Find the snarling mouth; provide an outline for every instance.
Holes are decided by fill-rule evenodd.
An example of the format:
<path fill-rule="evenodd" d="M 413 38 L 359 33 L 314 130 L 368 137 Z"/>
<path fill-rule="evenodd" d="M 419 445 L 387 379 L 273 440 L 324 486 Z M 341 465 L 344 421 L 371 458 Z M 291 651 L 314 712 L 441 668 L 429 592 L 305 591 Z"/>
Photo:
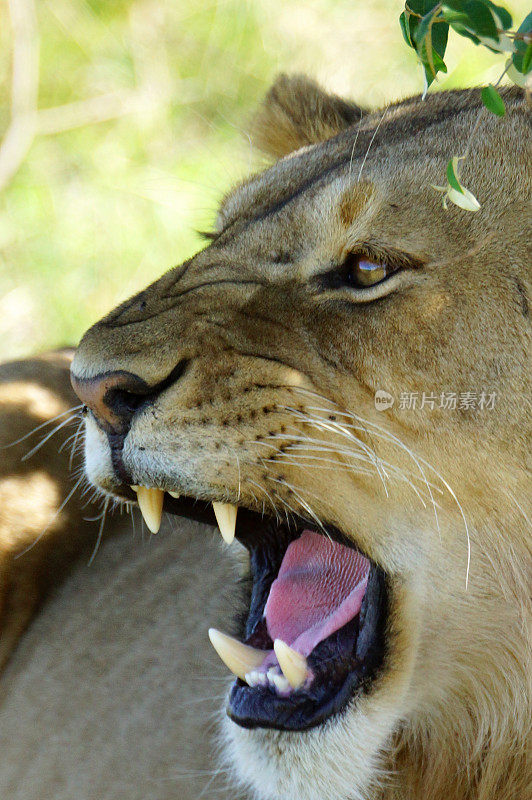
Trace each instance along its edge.
<path fill-rule="evenodd" d="M 235 537 L 247 548 L 250 557 L 249 608 L 246 620 L 241 622 L 238 639 L 212 629 L 209 633 L 213 645 L 224 662 L 237 677 L 229 693 L 226 712 L 235 723 L 248 728 L 262 727 L 301 731 L 318 725 L 333 715 L 341 713 L 357 694 L 367 691 L 383 665 L 386 653 L 387 583 L 383 570 L 360 552 L 348 538 L 332 527 L 318 527 L 301 518 L 282 522 L 243 508 L 221 503 L 206 504 L 192 499 L 166 495 L 160 490 L 134 487 L 142 510 L 151 528 L 157 527 L 163 505 L 166 511 L 214 523 L 214 514 L 226 543 Z"/>

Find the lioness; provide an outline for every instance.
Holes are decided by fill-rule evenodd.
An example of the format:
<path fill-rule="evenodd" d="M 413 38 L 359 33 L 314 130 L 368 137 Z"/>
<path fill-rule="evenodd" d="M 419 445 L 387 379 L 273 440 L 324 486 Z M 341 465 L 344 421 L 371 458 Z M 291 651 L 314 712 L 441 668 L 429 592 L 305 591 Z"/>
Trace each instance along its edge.
<path fill-rule="evenodd" d="M 198 629 L 212 623 L 211 642 L 236 678 L 227 696 L 223 739 L 236 784 L 264 800 L 527 800 L 532 792 L 527 734 L 530 728 L 530 397 L 530 129 L 525 99 L 519 90 L 505 91 L 506 117 L 497 119 L 483 108 L 478 91 L 451 92 L 408 100 L 372 114 L 323 91 L 308 79 L 281 77 L 271 90 L 256 122 L 258 144 L 278 161 L 225 197 L 208 247 L 119 307 L 86 333 L 72 363 L 72 383 L 85 408 L 85 471 L 91 483 L 107 497 L 139 504 L 150 531 L 158 531 L 163 510 L 213 525 L 217 521 L 229 553 L 209 550 L 204 528 L 189 529 L 177 555 L 197 554 L 198 608 L 191 609 L 190 592 L 175 598 L 175 624 L 188 632 L 175 658 L 185 663 L 191 628 L 193 657 L 198 659 Z M 463 154 L 462 180 L 482 205 L 476 214 L 443 204 L 436 190 L 450 157 Z M 235 623 L 206 606 L 227 591 L 233 554 L 245 573 L 245 611 Z M 190 710 L 182 727 L 157 740 L 157 755 L 167 767 L 172 749 L 189 731 Z M 170 797 L 164 780 L 153 789 L 127 787 L 128 797 Z M 122 797 L 109 767 L 104 790 L 96 796 Z M 194 677 L 189 664 L 181 671 L 187 694 Z M 241 590 L 234 584 L 234 607 L 242 606 Z M 134 587 L 126 581 L 126 595 L 134 606 Z M 199 751 L 202 730 L 192 723 Z"/>

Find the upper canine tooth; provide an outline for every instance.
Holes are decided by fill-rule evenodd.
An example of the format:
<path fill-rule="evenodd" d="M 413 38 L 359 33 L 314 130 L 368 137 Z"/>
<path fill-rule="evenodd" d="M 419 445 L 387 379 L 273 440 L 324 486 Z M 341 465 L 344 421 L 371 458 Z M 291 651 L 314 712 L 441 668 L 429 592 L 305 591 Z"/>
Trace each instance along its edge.
<path fill-rule="evenodd" d="M 261 665 L 268 654 L 268 652 L 248 646 L 229 636 L 211 627 L 208 632 L 211 643 L 222 660 L 234 675 L 246 681 L 246 674 L 251 672 Z"/>
<path fill-rule="evenodd" d="M 298 689 L 304 684 L 307 674 L 307 663 L 305 657 L 300 654 L 280 639 L 274 640 L 274 651 L 283 674 L 290 684 L 293 689 Z"/>
<path fill-rule="evenodd" d="M 160 489 L 137 486 L 137 498 L 140 509 L 145 522 L 149 530 L 154 534 L 158 532 L 161 522 L 164 497 L 164 492 Z"/>
<path fill-rule="evenodd" d="M 173 498 L 175 499 L 179 499 L 180 495 L 179 493 L 168 490 L 168 494 Z"/>
<path fill-rule="evenodd" d="M 232 542 L 235 536 L 236 520 L 238 507 L 230 503 L 212 502 L 214 512 L 221 534 L 225 542 L 229 544 Z"/>

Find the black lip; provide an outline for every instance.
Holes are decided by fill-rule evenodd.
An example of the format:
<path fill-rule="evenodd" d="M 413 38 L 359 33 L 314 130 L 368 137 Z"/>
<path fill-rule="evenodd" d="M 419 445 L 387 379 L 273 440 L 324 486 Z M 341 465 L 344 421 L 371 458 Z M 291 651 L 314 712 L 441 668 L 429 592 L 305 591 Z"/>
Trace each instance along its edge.
<path fill-rule="evenodd" d="M 343 712 L 355 696 L 369 689 L 385 660 L 386 646 L 386 626 L 388 599 L 387 584 L 384 572 L 376 565 L 372 563 L 366 592 L 360 614 L 345 626 L 317 646 L 308 658 L 309 665 L 315 675 L 314 681 L 309 688 L 296 691 L 287 697 L 281 697 L 273 689 L 265 687 L 249 687 L 238 678 L 232 686 L 227 703 L 227 715 L 240 726 L 251 729 L 260 727 L 288 731 L 303 731 L 315 727 L 331 717 Z"/>

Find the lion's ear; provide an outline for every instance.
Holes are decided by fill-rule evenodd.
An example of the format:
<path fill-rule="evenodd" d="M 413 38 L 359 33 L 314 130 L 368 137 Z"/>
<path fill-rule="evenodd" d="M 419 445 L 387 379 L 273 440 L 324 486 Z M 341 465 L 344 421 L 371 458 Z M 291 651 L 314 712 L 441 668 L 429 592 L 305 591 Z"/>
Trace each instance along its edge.
<path fill-rule="evenodd" d="M 335 95 L 328 94 L 312 80 L 302 75 L 280 75 L 269 91 L 255 118 L 253 126 L 253 138 L 257 147 L 271 156 L 279 158 L 303 146 L 318 143 L 334 136 L 359 120 L 364 113 L 360 107 Z"/>

